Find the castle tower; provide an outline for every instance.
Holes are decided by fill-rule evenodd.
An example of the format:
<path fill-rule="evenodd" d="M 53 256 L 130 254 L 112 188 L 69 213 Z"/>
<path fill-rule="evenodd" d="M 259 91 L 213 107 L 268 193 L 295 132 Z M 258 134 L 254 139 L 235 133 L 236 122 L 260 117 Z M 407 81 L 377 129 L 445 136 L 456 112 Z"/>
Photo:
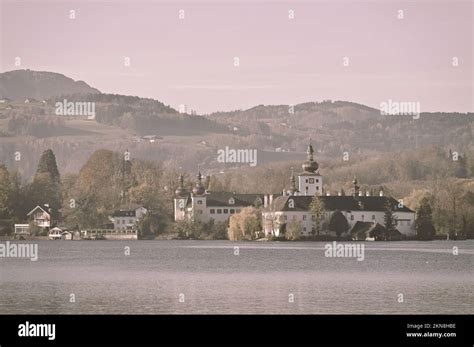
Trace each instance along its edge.
<path fill-rule="evenodd" d="M 302 164 L 303 172 L 298 177 L 298 184 L 300 195 L 309 195 L 307 196 L 322 195 L 322 178 L 318 170 L 319 166 L 317 162 L 313 158 L 314 150 L 311 143 L 311 139 L 310 137 L 307 152 L 307 160 Z"/>
<path fill-rule="evenodd" d="M 192 210 L 192 220 L 195 221 L 201 220 L 203 216 L 206 209 L 206 192 L 204 186 L 202 182 L 202 176 L 200 170 L 196 177 L 197 179 L 195 185 L 192 190 L 191 200 Z"/>
<path fill-rule="evenodd" d="M 175 191 L 174 205 L 175 219 L 176 221 L 180 220 L 184 220 L 186 217 L 186 209 L 187 201 L 189 197 L 189 192 L 185 189 L 184 184 L 184 177 L 182 173 L 180 173 L 179 178 L 178 188 Z"/>
<path fill-rule="evenodd" d="M 290 187 L 288 191 L 289 195 L 297 195 L 298 191 L 297 187 L 296 186 L 296 179 L 295 179 L 293 167 L 291 167 L 290 185 Z"/>
<path fill-rule="evenodd" d="M 352 188 L 352 192 L 351 192 L 353 196 L 359 196 L 359 192 L 360 186 L 359 187 L 357 179 L 355 176 L 354 179 L 352 182 L 353 186 Z"/>

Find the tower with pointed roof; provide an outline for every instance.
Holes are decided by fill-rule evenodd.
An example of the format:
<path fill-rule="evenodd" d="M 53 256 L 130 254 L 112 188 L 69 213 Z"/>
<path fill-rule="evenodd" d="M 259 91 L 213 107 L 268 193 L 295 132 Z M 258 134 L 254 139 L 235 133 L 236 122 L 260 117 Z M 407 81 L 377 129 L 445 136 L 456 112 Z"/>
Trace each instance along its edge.
<path fill-rule="evenodd" d="M 205 219 L 204 213 L 206 210 L 206 191 L 204 185 L 202 181 L 202 175 L 199 169 L 196 179 L 195 185 L 192 190 L 191 199 L 191 205 L 192 209 L 191 218 L 194 221 L 199 221 Z"/>
<path fill-rule="evenodd" d="M 318 163 L 313 158 L 314 151 L 310 137 L 307 152 L 307 160 L 302 164 L 303 172 L 298 175 L 298 185 L 299 195 L 308 195 L 306 196 L 322 195 L 322 177 L 318 171 L 319 167 Z"/>
<path fill-rule="evenodd" d="M 203 184 L 202 181 L 202 175 L 200 171 L 199 171 L 196 177 L 197 178 L 196 181 L 195 185 L 192 190 L 193 196 L 199 196 L 204 194 L 205 193 L 205 189 Z"/>
<path fill-rule="evenodd" d="M 187 195 L 187 192 L 184 186 L 184 177 L 182 173 L 180 173 L 179 178 L 179 183 L 178 187 L 175 191 L 176 198 L 177 197 L 183 197 Z"/>
<path fill-rule="evenodd" d="M 289 195 L 297 195 L 298 191 L 297 187 L 296 186 L 296 180 L 294 174 L 294 170 L 292 166 L 291 169 L 290 183 L 290 187 L 288 190 Z"/>
<path fill-rule="evenodd" d="M 355 176 L 352 182 L 353 185 L 351 191 L 352 196 L 357 196 L 359 195 L 360 187 L 358 184 L 358 181 L 356 177 Z"/>
<path fill-rule="evenodd" d="M 180 220 L 184 220 L 186 217 L 186 206 L 189 199 L 190 195 L 184 186 L 184 177 L 182 172 L 180 172 L 179 177 L 179 181 L 177 189 L 175 190 L 174 207 L 174 215 L 176 221 Z"/>

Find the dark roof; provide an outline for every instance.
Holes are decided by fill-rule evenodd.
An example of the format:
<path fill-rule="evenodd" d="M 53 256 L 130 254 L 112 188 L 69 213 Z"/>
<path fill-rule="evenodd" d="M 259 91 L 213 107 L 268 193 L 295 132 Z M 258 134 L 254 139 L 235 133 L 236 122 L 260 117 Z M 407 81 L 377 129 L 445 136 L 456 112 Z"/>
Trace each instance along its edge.
<path fill-rule="evenodd" d="M 231 192 L 209 192 L 205 195 L 206 197 L 206 205 L 210 207 L 216 206 L 232 206 L 245 207 L 255 205 L 257 199 L 260 198 L 262 206 L 264 202 L 264 194 L 238 194 Z M 282 193 L 278 194 L 273 194 L 273 200 Z M 229 201 L 232 197 L 234 200 L 234 204 L 230 204 Z"/>
<path fill-rule="evenodd" d="M 351 230 L 351 234 L 358 233 L 366 232 L 373 228 L 375 226 L 374 222 L 369 222 L 357 221 L 354 225 Z"/>
<path fill-rule="evenodd" d="M 135 217 L 136 215 L 136 211 L 134 210 L 118 210 L 113 213 L 112 217 Z"/>
<path fill-rule="evenodd" d="M 141 205 L 134 204 L 131 204 L 127 205 L 121 206 L 119 210 L 115 210 L 112 216 L 113 217 L 128 217 L 130 216 L 135 217 L 136 215 L 136 210 L 140 208 L 145 208 Z"/>
<path fill-rule="evenodd" d="M 125 205 L 121 205 L 119 208 L 120 211 L 130 211 L 135 210 L 141 208 L 145 208 L 141 205 L 137 204 L 123 204 Z"/>
<path fill-rule="evenodd" d="M 320 197 L 324 203 L 326 210 L 332 211 L 336 210 L 345 211 L 384 211 L 385 207 L 386 201 L 390 201 L 394 207 L 394 213 L 399 212 L 415 212 L 405 206 L 402 208 L 398 208 L 398 201 L 391 197 L 369 196 L 320 196 Z M 311 203 L 313 196 L 281 196 L 274 200 L 273 206 L 273 210 L 278 211 L 309 211 L 309 207 Z M 288 203 L 289 199 L 293 199 L 295 206 L 294 208 L 289 208 Z"/>
<path fill-rule="evenodd" d="M 350 231 L 353 240 L 365 240 L 370 237 L 376 239 L 383 238 L 387 231 L 385 227 L 378 223 L 357 221 L 354 225 Z"/>

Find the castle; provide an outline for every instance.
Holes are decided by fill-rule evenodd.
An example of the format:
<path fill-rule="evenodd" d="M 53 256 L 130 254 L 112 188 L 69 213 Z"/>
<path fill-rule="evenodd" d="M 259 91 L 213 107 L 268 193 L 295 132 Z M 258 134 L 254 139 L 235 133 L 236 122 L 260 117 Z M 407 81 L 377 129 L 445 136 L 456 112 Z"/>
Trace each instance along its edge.
<path fill-rule="evenodd" d="M 415 212 L 393 198 L 384 196 L 382 191 L 376 196 L 371 196 L 368 192 L 363 194 L 358 185 L 357 179 L 354 178 L 352 190 L 350 195 L 346 195 L 341 192 L 334 196 L 323 194 L 323 184 L 318 164 L 313 157 L 314 151 L 310 142 L 307 151 L 307 159 L 302 166 L 303 171 L 296 178 L 292 169 L 290 180 L 290 189 L 274 194 L 238 194 L 231 192 L 218 192 L 206 191 L 202 181 L 202 176 L 199 171 L 193 190 L 189 193 L 184 187 L 184 179 L 181 173 L 179 177 L 179 185 L 175 192 L 174 207 L 174 215 L 175 221 L 186 220 L 207 222 L 213 218 L 216 222 L 227 221 L 232 214 L 238 213 L 244 208 L 250 206 L 260 207 L 262 211 L 262 226 L 265 236 L 273 235 L 278 236 L 284 233 L 288 224 L 297 221 L 301 229 L 301 236 L 315 235 L 315 221 L 319 220 L 320 228 L 317 228 L 320 235 L 331 235 L 335 233 L 327 228 L 335 214 L 345 217 L 348 227 L 346 232 L 352 239 L 359 240 L 376 239 L 385 232 L 384 221 L 384 215 L 388 205 L 392 208 L 396 229 L 390 239 L 399 239 L 415 236 Z M 315 196 L 318 196 L 324 207 L 321 217 L 317 219 L 311 212 L 311 204 Z"/>

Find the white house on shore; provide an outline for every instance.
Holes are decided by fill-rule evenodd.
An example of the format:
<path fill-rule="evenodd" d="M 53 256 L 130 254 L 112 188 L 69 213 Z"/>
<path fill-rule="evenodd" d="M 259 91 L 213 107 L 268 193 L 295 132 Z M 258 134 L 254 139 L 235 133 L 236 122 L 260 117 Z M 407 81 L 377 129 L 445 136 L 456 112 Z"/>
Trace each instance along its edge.
<path fill-rule="evenodd" d="M 119 231 L 130 230 L 134 230 L 137 228 L 137 224 L 142 217 L 147 213 L 147 209 L 142 206 L 127 206 L 115 211 L 110 218 L 114 225 L 114 230 Z"/>
<path fill-rule="evenodd" d="M 28 217 L 32 219 L 33 223 L 37 226 L 43 228 L 50 228 L 51 226 L 51 210 L 48 204 L 46 204 L 42 206 L 39 205 L 32 209 L 27 215 Z"/>
<path fill-rule="evenodd" d="M 382 191 L 376 196 L 361 192 L 356 179 L 354 179 L 351 195 L 340 194 L 333 196 L 323 193 L 323 179 L 319 171 L 319 165 L 313 158 L 314 151 L 310 142 L 307 152 L 307 160 L 302 164 L 303 171 L 295 177 L 293 171 L 290 178 L 290 189 L 277 194 L 238 194 L 227 192 L 210 192 L 205 190 L 202 181 L 202 174 L 198 173 L 197 180 L 191 192 L 185 191 L 182 173 L 179 178 L 179 185 L 175 192 L 174 207 L 174 221 L 187 220 L 207 222 L 212 219 L 216 221 L 227 221 L 232 214 L 239 213 L 242 208 L 249 206 L 255 206 L 262 207 L 262 225 L 266 236 L 271 235 L 280 236 L 288 224 L 292 222 L 301 222 L 301 236 L 314 235 L 315 219 L 310 210 L 311 201 L 317 195 L 324 206 L 324 212 L 320 221 L 321 225 L 321 234 L 331 235 L 327 226 L 334 213 L 338 212 L 346 218 L 349 227 L 347 232 L 355 239 L 363 239 L 376 238 L 377 233 L 383 232 L 384 216 L 387 206 L 391 205 L 396 225 L 396 233 L 400 238 L 415 236 L 415 212 L 393 198 L 384 196 Z"/>
<path fill-rule="evenodd" d="M 32 224 L 44 229 L 48 230 L 51 226 L 52 221 L 51 220 L 51 210 L 48 204 L 43 205 L 38 205 L 30 211 L 26 216 L 31 220 Z M 15 231 L 14 229 L 14 234 L 18 236 L 25 236 L 30 235 L 30 224 L 14 224 Z"/>

